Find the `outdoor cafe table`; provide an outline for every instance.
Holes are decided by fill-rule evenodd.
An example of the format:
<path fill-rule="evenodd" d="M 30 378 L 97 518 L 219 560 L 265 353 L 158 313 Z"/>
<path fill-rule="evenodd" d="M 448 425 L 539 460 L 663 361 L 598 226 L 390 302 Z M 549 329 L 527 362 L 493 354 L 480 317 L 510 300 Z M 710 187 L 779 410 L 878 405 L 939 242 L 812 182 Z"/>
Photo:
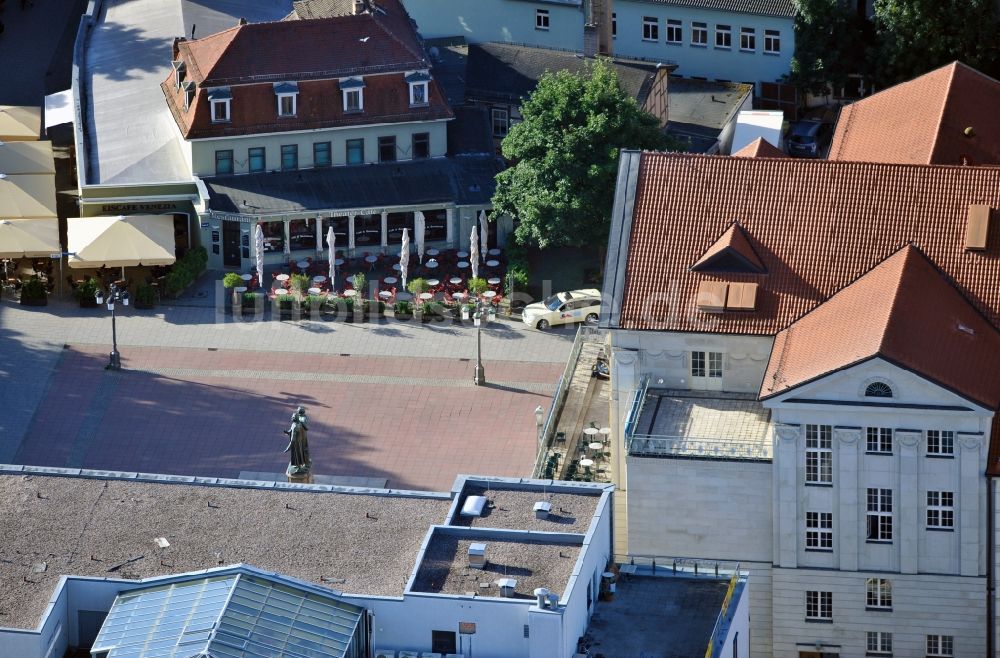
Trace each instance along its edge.
<path fill-rule="evenodd" d="M 482 296 L 488 299 L 490 299 L 496 296 L 497 294 L 495 291 L 489 290 L 482 293 Z"/>
<path fill-rule="evenodd" d="M 460 251 L 455 255 L 459 258 L 467 258 L 469 255 L 469 253 L 464 251 Z"/>
<path fill-rule="evenodd" d="M 426 251 L 427 255 L 430 256 L 436 256 L 440 254 L 439 250 L 432 248 Z"/>
<path fill-rule="evenodd" d="M 241 279 L 248 282 L 252 280 L 253 276 L 254 275 L 247 273 L 245 273 L 240 275 Z"/>
<path fill-rule="evenodd" d="M 322 283 L 326 282 L 327 278 L 326 276 L 321 275 L 317 275 L 312 278 L 314 283 Z"/>
<path fill-rule="evenodd" d="M 403 301 L 407 301 L 412 300 L 413 296 L 411 293 L 401 291 L 397 293 L 397 299 Z"/>
<path fill-rule="evenodd" d="M 334 261 L 335 266 L 342 266 L 345 262 L 343 258 L 336 258 Z"/>
<path fill-rule="evenodd" d="M 378 293 L 378 296 L 383 299 L 389 299 L 392 295 L 391 291 L 387 291 L 383 290 Z"/>
<path fill-rule="evenodd" d="M 387 284 L 396 284 L 399 280 L 395 277 L 391 276 L 388 276 L 384 277 L 383 282 Z"/>
<path fill-rule="evenodd" d="M 239 286 L 233 288 L 234 293 L 241 294 L 247 291 L 247 287 L 243 286 Z"/>
<path fill-rule="evenodd" d="M 462 283 L 462 279 L 459 277 L 452 277 L 449 281 L 450 283 L 454 285 L 458 285 Z"/>
<path fill-rule="evenodd" d="M 487 280 L 489 285 L 499 285 L 501 281 L 500 278 L 496 277 L 492 277 Z"/>
<path fill-rule="evenodd" d="M 588 444 L 589 449 L 593 451 L 603 450 L 604 445 L 603 443 L 598 441 L 599 442 L 593 442 Z"/>
<path fill-rule="evenodd" d="M 502 251 L 501 249 L 497 248 L 493 248 L 488 250 L 488 254 L 492 256 L 497 256 L 501 255 Z"/>
<path fill-rule="evenodd" d="M 610 435 L 611 433 L 611 428 L 609 427 L 604 427 L 599 430 L 599 433 L 605 436 L 606 437 Z"/>
<path fill-rule="evenodd" d="M 286 290 L 282 288 L 281 288 L 274 290 L 274 294 L 279 296 L 283 296 L 289 294 L 289 291 Z"/>
<path fill-rule="evenodd" d="M 492 259 L 486 261 L 486 265 L 489 267 L 495 267 L 499 266 L 499 261 L 494 259 Z"/>
<path fill-rule="evenodd" d="M 429 292 L 424 292 L 419 295 L 420 299 L 427 301 L 433 298 L 433 294 Z"/>
<path fill-rule="evenodd" d="M 378 259 L 376 256 L 372 255 L 367 255 L 364 260 L 373 268 Z"/>
<path fill-rule="evenodd" d="M 585 459 L 581 459 L 579 463 L 581 467 L 591 467 L 594 465 L 594 461 L 592 459 L 586 458 Z"/>
<path fill-rule="evenodd" d="M 600 430 L 595 427 L 588 427 L 583 430 L 584 434 L 588 437 L 592 437 L 598 434 Z"/>
<path fill-rule="evenodd" d="M 349 290 L 344 290 L 342 294 L 343 294 L 344 297 L 353 297 L 357 295 L 357 290 L 351 289 L 347 289 Z"/>
<path fill-rule="evenodd" d="M 309 262 L 305 260 L 301 260 L 296 263 L 296 264 L 298 268 L 303 270 L 308 268 L 310 264 Z"/>
<path fill-rule="evenodd" d="M 461 269 L 464 269 L 469 267 L 469 263 L 466 261 L 461 261 L 457 263 L 457 267 Z"/>
<path fill-rule="evenodd" d="M 277 274 L 276 280 L 281 282 L 288 281 L 290 277 L 289 276 L 288 274 L 283 273 L 278 275 Z"/>
<path fill-rule="evenodd" d="M 440 280 L 432 278 L 431 279 L 427 279 L 427 284 L 430 286 L 436 286 L 440 284 Z"/>
<path fill-rule="evenodd" d="M 453 298 L 461 301 L 462 300 L 467 296 L 466 293 L 461 292 L 457 292 L 452 294 Z"/>
<path fill-rule="evenodd" d="M 322 294 L 322 290 L 320 288 L 316 287 L 310 287 L 308 290 L 309 294 L 314 295 L 318 295 Z"/>
<path fill-rule="evenodd" d="M 401 270 L 401 266 L 398 262 L 393 264 L 392 269 L 398 272 L 402 271 Z"/>
<path fill-rule="evenodd" d="M 426 264 L 427 268 L 434 269 L 438 267 L 438 262 L 435 260 L 429 260 Z"/>

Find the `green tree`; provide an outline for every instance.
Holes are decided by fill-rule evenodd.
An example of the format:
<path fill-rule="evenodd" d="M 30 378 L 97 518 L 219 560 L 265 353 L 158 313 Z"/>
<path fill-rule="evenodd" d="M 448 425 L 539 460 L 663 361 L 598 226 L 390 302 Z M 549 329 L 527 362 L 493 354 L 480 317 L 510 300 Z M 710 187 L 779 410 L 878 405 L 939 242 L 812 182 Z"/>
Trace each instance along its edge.
<path fill-rule="evenodd" d="M 913 78 L 957 59 L 993 77 L 1000 75 L 1000 48 L 997 37 L 1000 27 L 995 0 L 876 0 L 874 4 L 875 21 L 878 38 L 878 65 L 876 69 L 876 85 L 883 87 Z"/>
<path fill-rule="evenodd" d="M 523 122 L 513 126 L 502 144 L 503 155 L 514 164 L 498 175 L 496 191 L 493 198 L 494 214 L 508 213 L 520 221 L 515 234 L 518 243 L 540 247 L 605 245 L 608 237 L 609 219 L 614 194 L 620 148 L 663 149 L 673 144 L 660 129 L 657 119 L 640 108 L 636 101 L 620 89 L 615 71 L 603 61 L 598 60 L 581 75 L 568 72 L 546 73 L 521 108 Z"/>
<path fill-rule="evenodd" d="M 867 78 L 870 70 L 869 60 L 874 44 L 874 30 L 872 24 L 847 7 L 841 0 L 794 0 L 796 10 L 795 27 L 795 51 L 787 81 L 804 91 L 819 95 L 826 95 L 831 85 L 835 89 L 840 89 L 848 85 L 850 75 L 861 75 Z"/>

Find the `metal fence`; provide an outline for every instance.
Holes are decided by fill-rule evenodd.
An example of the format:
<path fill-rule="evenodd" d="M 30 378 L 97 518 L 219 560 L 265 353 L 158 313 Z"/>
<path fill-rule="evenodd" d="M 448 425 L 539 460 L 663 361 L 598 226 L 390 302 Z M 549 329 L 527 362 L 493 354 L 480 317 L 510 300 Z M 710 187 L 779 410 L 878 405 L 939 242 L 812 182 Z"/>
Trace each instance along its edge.
<path fill-rule="evenodd" d="M 731 439 L 678 436 L 633 435 L 627 438 L 627 446 L 628 454 L 634 456 L 648 456 L 707 457 L 721 459 L 755 460 L 768 461 L 772 459 L 771 442 L 767 440 L 752 442 Z"/>

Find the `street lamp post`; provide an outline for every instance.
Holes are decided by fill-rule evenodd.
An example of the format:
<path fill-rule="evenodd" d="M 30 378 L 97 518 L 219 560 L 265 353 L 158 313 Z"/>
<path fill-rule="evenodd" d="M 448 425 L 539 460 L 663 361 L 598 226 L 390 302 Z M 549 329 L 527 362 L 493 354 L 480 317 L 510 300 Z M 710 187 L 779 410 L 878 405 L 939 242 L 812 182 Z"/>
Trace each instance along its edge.
<path fill-rule="evenodd" d="M 541 446 L 543 438 L 543 430 L 545 409 L 539 404 L 534 411 L 539 446 Z"/>
<path fill-rule="evenodd" d="M 119 288 L 116 283 L 111 283 L 106 301 L 108 310 L 111 310 L 112 328 L 113 348 L 109 356 L 109 362 L 105 369 L 117 370 L 121 370 L 121 359 L 117 347 L 115 302 L 120 302 L 127 307 L 129 303 L 129 294 L 127 288 Z M 99 305 L 105 303 L 105 298 L 102 291 L 99 288 L 96 294 L 96 301 Z"/>
<path fill-rule="evenodd" d="M 481 332 L 482 324 L 488 321 L 488 315 L 484 315 L 486 310 L 481 299 L 477 299 L 477 304 L 476 311 L 474 315 L 474 323 L 477 333 L 477 362 L 474 372 L 474 384 L 478 386 L 486 384 L 485 372 L 481 356 Z"/>

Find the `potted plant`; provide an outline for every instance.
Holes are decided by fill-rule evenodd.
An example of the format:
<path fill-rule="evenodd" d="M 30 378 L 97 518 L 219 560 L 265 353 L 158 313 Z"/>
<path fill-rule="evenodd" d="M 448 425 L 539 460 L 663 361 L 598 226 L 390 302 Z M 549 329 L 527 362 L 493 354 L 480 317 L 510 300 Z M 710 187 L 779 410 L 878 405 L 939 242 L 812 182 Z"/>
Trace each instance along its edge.
<path fill-rule="evenodd" d="M 419 313 L 415 312 L 415 317 L 419 316 L 420 322 L 429 322 L 433 320 L 435 316 L 435 305 L 430 301 L 418 304 Z"/>
<path fill-rule="evenodd" d="M 27 306 L 43 306 L 47 305 L 47 294 L 44 283 L 37 277 L 32 277 L 21 285 L 20 304 Z"/>
<path fill-rule="evenodd" d="M 290 278 L 290 288 L 292 291 L 301 295 L 307 291 L 311 284 L 311 280 L 309 276 L 304 274 L 293 274 Z"/>
<path fill-rule="evenodd" d="M 223 284 L 225 288 L 230 289 L 243 286 L 243 281 L 240 275 L 234 272 L 226 273 L 223 279 Z"/>
<path fill-rule="evenodd" d="M 471 295 L 476 296 L 480 295 L 490 288 L 486 280 L 480 277 L 469 278 L 468 285 L 468 290 Z"/>
<path fill-rule="evenodd" d="M 137 287 L 133 300 L 134 307 L 138 309 L 152 309 L 155 305 L 155 290 L 150 284 L 142 284 Z"/>
<path fill-rule="evenodd" d="M 74 295 L 82 308 L 95 308 L 97 305 L 96 298 L 96 294 L 98 290 L 98 284 L 95 278 L 91 277 L 78 285 L 74 291 Z"/>
<path fill-rule="evenodd" d="M 241 311 L 243 315 L 257 315 L 258 311 L 263 311 L 263 300 L 264 298 L 262 294 L 247 291 L 241 294 Z"/>
<path fill-rule="evenodd" d="M 367 281 L 365 274 L 359 272 L 351 277 L 352 285 L 357 292 L 359 298 L 364 299 L 368 296 L 366 295 Z"/>
<path fill-rule="evenodd" d="M 411 319 L 413 316 L 413 305 L 408 301 L 396 301 L 393 307 L 394 317 L 397 319 L 404 321 Z"/>
<path fill-rule="evenodd" d="M 462 305 L 461 316 L 463 320 L 469 320 L 473 317 L 476 308 L 474 303 L 469 302 Z"/>

